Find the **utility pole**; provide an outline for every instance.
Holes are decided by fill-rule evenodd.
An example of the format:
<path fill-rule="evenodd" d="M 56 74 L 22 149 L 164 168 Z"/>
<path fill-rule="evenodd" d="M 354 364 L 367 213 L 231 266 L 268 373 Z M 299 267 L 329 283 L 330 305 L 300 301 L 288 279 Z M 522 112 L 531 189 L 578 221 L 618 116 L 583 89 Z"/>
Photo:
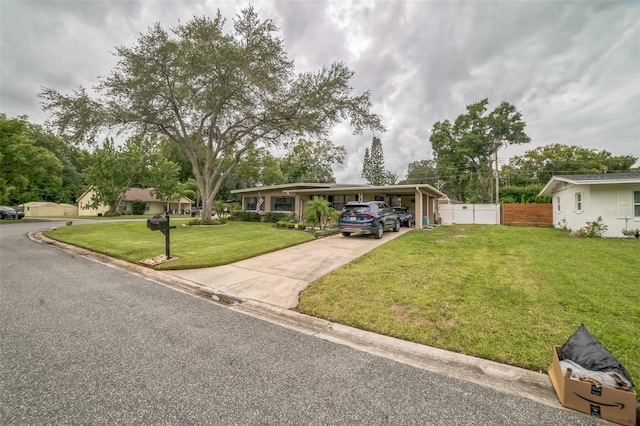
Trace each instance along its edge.
<path fill-rule="evenodd" d="M 496 174 L 495 178 L 496 196 L 496 204 L 499 204 L 499 178 L 498 157 L 498 150 L 499 146 L 497 146 L 495 152 L 495 156 Z"/>

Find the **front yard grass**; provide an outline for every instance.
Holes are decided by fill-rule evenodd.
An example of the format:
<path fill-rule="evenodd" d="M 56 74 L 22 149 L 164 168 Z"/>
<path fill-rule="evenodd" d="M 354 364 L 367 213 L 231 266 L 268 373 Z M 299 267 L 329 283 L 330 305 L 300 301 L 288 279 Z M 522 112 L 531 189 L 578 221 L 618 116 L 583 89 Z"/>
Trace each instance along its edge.
<path fill-rule="evenodd" d="M 498 226 L 441 226 L 432 231 L 412 231 L 377 248 L 356 260 L 312 283 L 302 292 L 298 309 L 303 313 L 382 334 L 542 372 L 546 372 L 551 361 L 553 345 L 561 345 L 583 323 L 625 366 L 636 383 L 640 383 L 640 270 L 639 265 L 640 241 L 627 239 L 573 238 L 563 231 L 547 228 L 525 228 Z"/>
<path fill-rule="evenodd" d="M 189 220 L 172 220 L 170 224 L 178 226 L 170 231 L 171 256 L 180 258 L 155 266 L 159 270 L 199 268 L 223 265 L 244 259 L 313 240 L 314 236 L 302 231 L 292 231 L 276 229 L 270 223 L 230 222 L 225 225 L 206 227 L 185 227 L 180 225 Z M 145 221 L 129 222 L 121 222 L 66 226 L 43 232 L 47 237 L 108 255 L 134 263 L 161 255 L 165 253 L 165 237 L 160 231 L 147 230 Z"/>

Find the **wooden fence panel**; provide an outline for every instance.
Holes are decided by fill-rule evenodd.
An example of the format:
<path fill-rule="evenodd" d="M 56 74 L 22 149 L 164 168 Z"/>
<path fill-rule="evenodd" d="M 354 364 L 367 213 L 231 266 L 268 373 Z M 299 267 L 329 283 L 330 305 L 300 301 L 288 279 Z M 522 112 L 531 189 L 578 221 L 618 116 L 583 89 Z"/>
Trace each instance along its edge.
<path fill-rule="evenodd" d="M 505 225 L 528 226 L 553 226 L 553 217 L 552 204 L 502 204 L 502 224 Z"/>

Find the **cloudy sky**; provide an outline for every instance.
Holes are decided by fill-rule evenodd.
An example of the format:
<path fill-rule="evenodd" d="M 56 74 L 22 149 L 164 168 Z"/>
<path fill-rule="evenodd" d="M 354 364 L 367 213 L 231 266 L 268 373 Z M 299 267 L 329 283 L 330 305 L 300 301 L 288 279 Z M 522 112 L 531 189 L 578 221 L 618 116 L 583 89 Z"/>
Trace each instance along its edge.
<path fill-rule="evenodd" d="M 353 84 L 357 92 L 371 90 L 375 112 L 381 115 L 388 132 L 382 136 L 386 167 L 404 179 L 409 162 L 432 157 L 429 138 L 433 122 L 456 118 L 470 104 L 488 97 L 491 109 L 506 100 L 522 112 L 532 143 L 500 151 L 501 162 L 535 147 L 555 143 L 607 150 L 615 155 L 640 155 L 640 1 L 346 1 L 252 1 L 261 19 L 271 18 L 280 28 L 289 57 L 294 60 L 298 71 L 316 70 L 335 61 L 345 61 L 356 73 Z M 42 86 L 67 93 L 81 85 L 90 86 L 114 67 L 113 45 L 130 45 L 156 21 L 168 29 L 195 16 L 213 16 L 218 9 L 231 20 L 248 1 L 143 0 L 80 1 L 0 0 L 1 62 L 0 111 L 11 117 L 25 114 L 36 123 L 47 119 L 36 96 Z M 364 150 L 371 145 L 372 134 L 352 135 L 348 127 L 339 126 L 332 134 L 333 141 L 346 147 L 348 154 L 344 165 L 334 170 L 339 183 L 363 182 L 360 176 Z"/>

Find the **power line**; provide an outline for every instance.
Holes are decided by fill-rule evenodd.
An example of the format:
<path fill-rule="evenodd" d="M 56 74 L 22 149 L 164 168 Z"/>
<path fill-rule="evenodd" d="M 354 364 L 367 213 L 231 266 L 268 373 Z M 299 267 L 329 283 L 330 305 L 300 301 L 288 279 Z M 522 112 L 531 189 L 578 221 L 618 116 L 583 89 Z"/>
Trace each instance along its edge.
<path fill-rule="evenodd" d="M 544 142 L 549 140 L 552 144 L 554 142 L 565 141 L 570 141 L 593 140 L 599 140 L 618 139 L 633 138 L 640 139 L 640 135 L 627 135 L 623 136 L 613 136 L 599 137 L 583 138 L 585 137 L 577 138 L 544 138 L 536 139 L 536 143 Z"/>

